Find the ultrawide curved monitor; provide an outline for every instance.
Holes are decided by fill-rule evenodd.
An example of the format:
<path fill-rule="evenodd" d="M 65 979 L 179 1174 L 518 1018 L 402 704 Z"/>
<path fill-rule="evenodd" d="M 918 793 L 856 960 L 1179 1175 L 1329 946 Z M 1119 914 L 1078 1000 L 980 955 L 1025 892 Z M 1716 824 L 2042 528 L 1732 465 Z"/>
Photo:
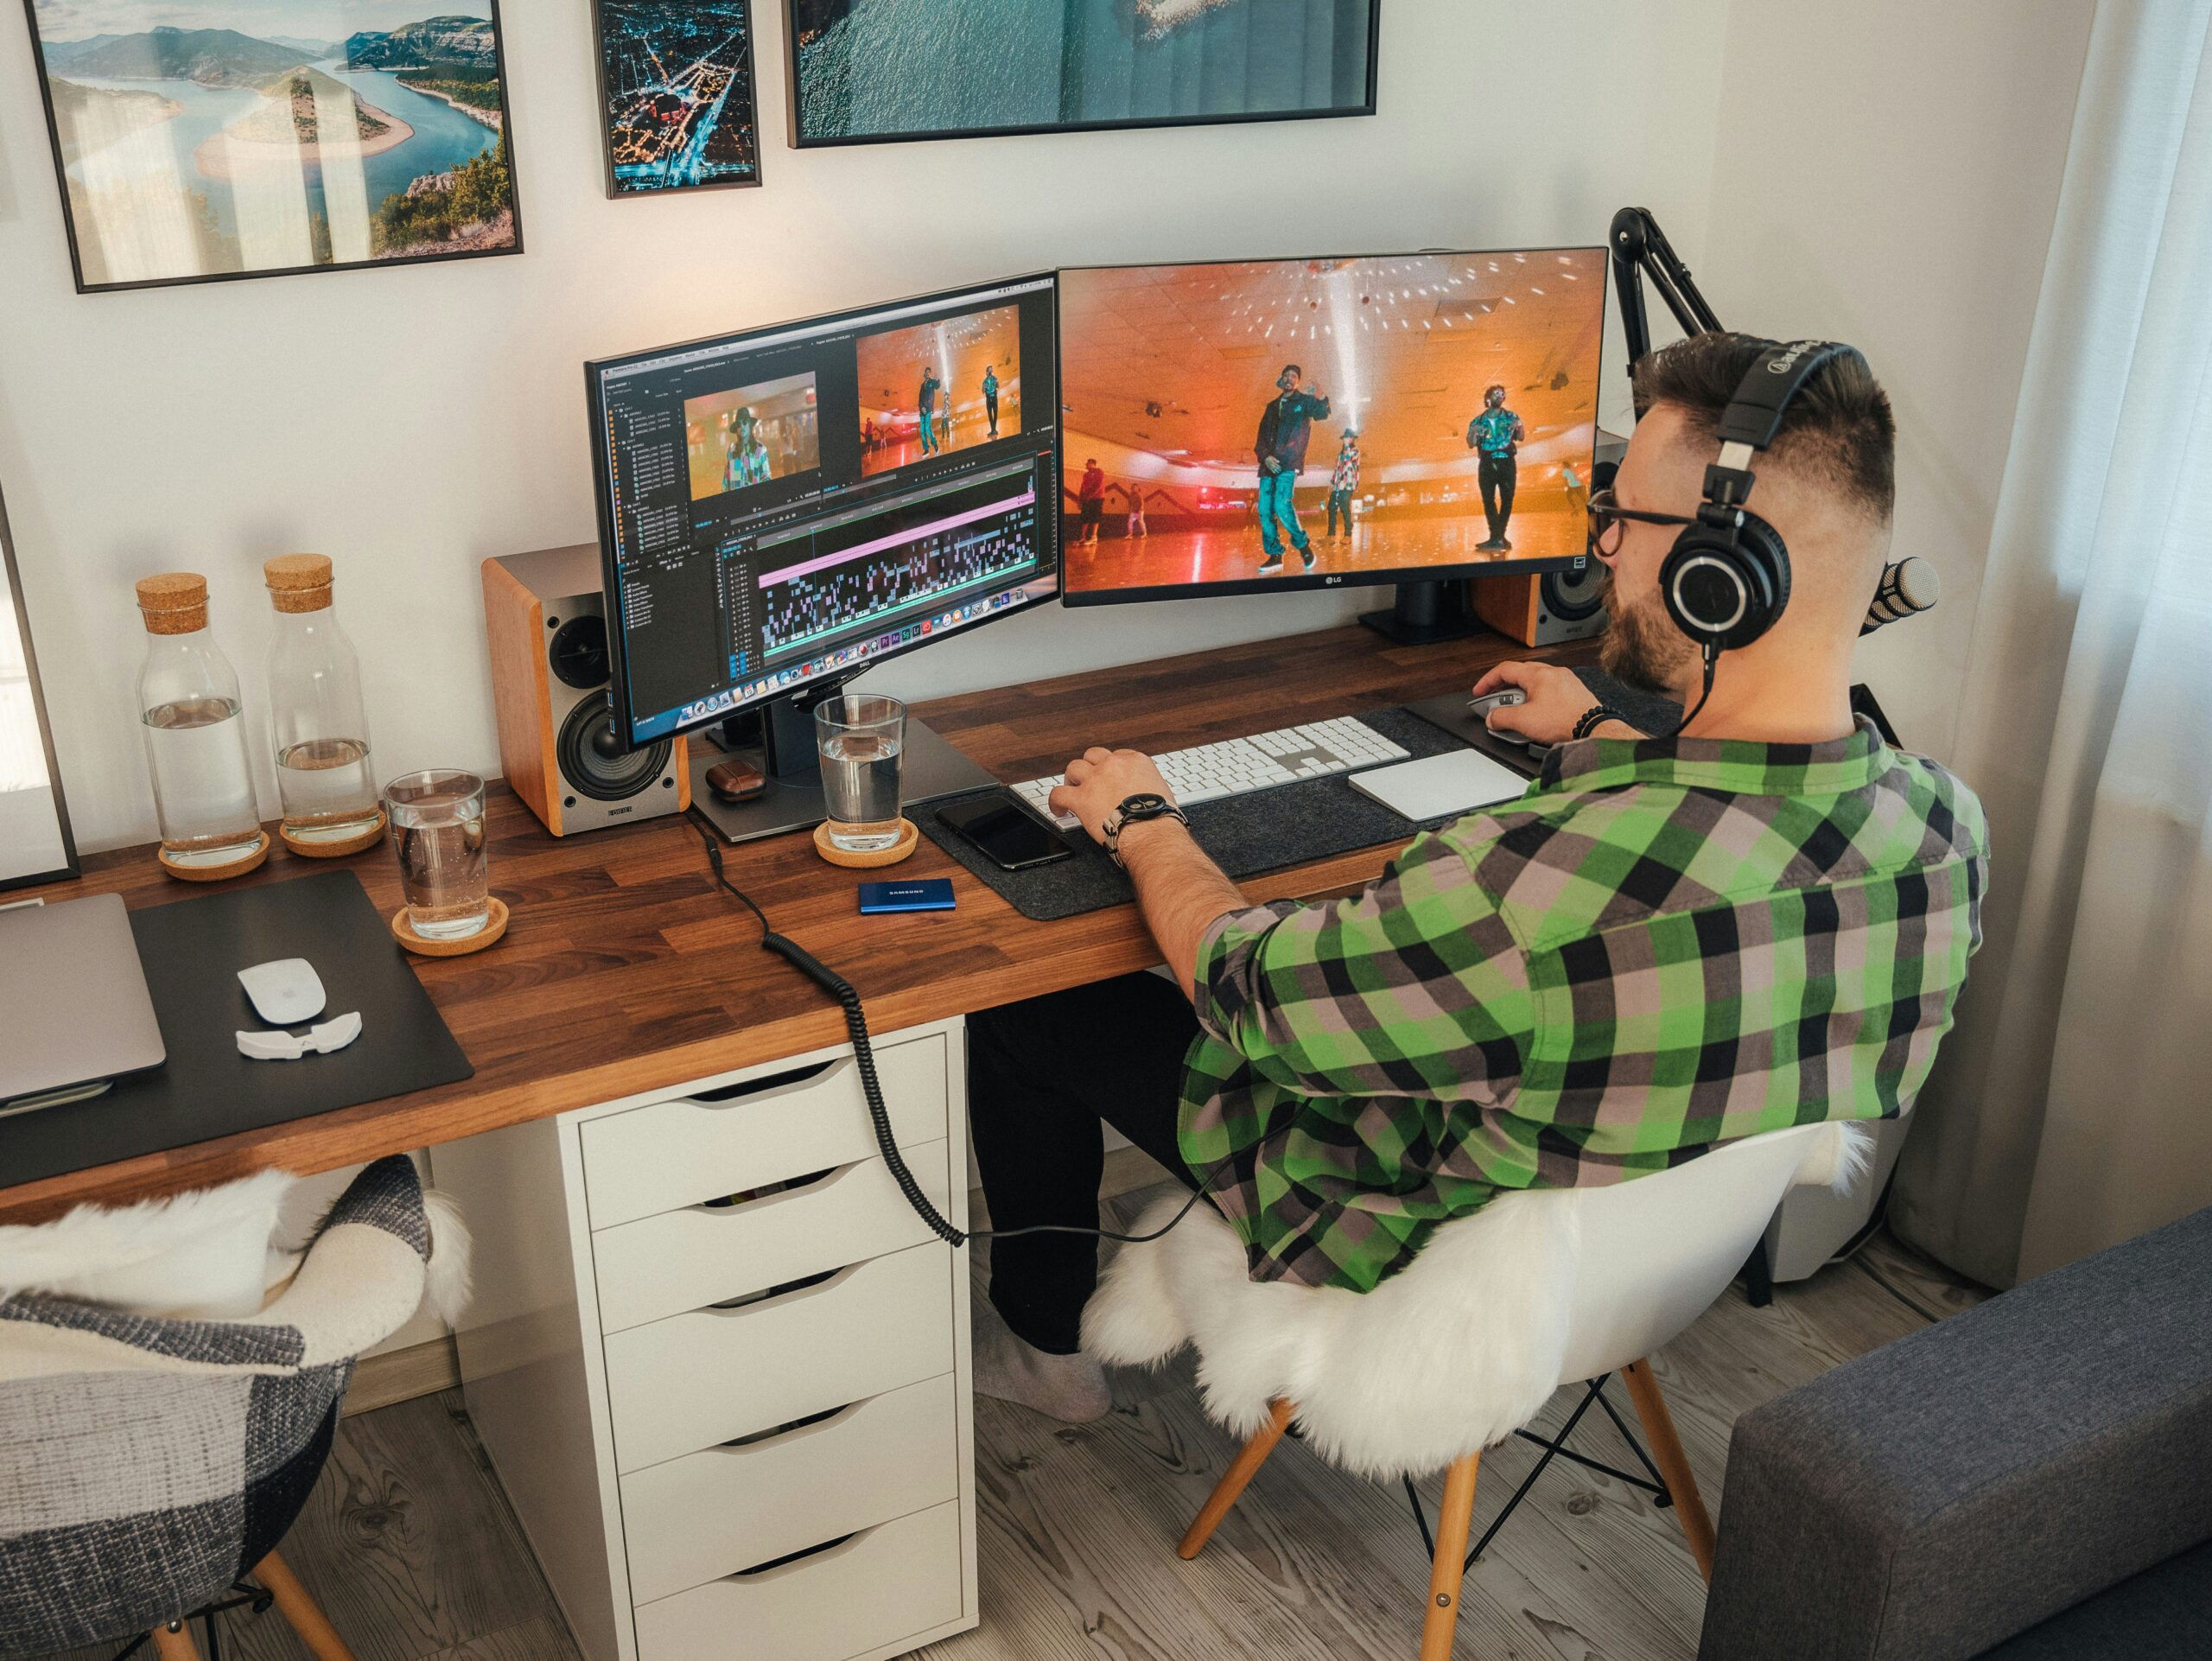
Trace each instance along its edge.
<path fill-rule="evenodd" d="M 1062 599 L 1068 605 L 1412 582 L 1565 569 L 1586 555 L 1586 504 L 1593 456 L 1607 268 L 1605 249 L 1588 247 L 1067 270 L 1059 274 L 1059 372 L 1062 407 Z"/>

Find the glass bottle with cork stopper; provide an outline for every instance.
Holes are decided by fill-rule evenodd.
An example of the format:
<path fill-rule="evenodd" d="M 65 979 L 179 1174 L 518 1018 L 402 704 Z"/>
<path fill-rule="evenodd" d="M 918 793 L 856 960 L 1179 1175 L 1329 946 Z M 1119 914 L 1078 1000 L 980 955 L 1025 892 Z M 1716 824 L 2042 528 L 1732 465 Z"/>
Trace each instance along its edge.
<path fill-rule="evenodd" d="M 260 828 L 237 675 L 208 630 L 207 589 L 204 576 L 171 572 L 143 579 L 134 585 L 149 641 L 138 684 L 143 732 L 153 780 L 161 838 L 159 862 L 171 875 L 190 881 L 213 881 L 251 869 L 264 858 L 270 843 Z"/>
<path fill-rule="evenodd" d="M 353 853 L 379 841 L 385 821 L 373 773 L 356 653 L 338 625 L 333 604 L 333 565 L 327 556 L 296 553 L 267 560 L 263 570 L 277 622 L 267 664 L 274 756 L 283 811 L 282 836 L 292 850 L 312 857 Z"/>

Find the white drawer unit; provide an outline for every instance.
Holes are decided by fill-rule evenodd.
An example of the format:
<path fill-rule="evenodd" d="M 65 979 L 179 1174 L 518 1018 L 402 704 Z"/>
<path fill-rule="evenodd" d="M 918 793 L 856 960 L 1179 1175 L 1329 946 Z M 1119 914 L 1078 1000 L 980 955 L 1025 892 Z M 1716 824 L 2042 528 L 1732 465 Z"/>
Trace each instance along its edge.
<path fill-rule="evenodd" d="M 442 1146 L 433 1155 L 439 1185 L 455 1193 L 475 1233 L 480 1293 L 456 1335 L 470 1415 L 588 1661 L 881 1661 L 973 1626 L 977 1622 L 967 1258 L 938 1240 L 908 1205 L 879 1153 L 850 1051 L 841 1047 Z M 895 1136 L 919 1187 L 957 1225 L 966 1226 L 964 1031 L 956 1020 L 883 1037 L 875 1055 Z"/>
<path fill-rule="evenodd" d="M 958 1497 L 961 1484 L 955 1425 L 955 1380 L 950 1372 L 852 1404 L 823 1419 L 741 1442 L 712 1448 L 626 1475 L 620 1485 L 633 1594 L 639 1606 Z"/>
<path fill-rule="evenodd" d="M 884 1161 L 872 1157 L 838 1167 L 803 1186 L 728 1206 L 694 1206 L 597 1231 L 593 1241 L 602 1331 L 611 1333 L 920 1244 L 934 1238 L 928 1225 L 906 1202 Z M 901 1148 L 907 1164 L 931 1203 L 945 1212 L 950 1192 L 950 1142 Z"/>

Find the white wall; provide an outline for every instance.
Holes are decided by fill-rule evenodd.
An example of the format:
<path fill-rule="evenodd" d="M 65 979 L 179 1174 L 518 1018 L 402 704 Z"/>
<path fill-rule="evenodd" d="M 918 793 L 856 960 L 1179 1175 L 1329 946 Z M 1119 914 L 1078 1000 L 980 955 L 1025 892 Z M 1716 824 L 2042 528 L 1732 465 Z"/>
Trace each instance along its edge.
<path fill-rule="evenodd" d="M 1601 241 L 1612 210 L 1630 200 L 1654 207 L 1692 261 L 1702 251 L 1726 0 L 1579 0 L 1537 5 L 1386 0 L 1379 116 L 1372 119 L 1003 139 L 799 153 L 786 150 L 781 4 L 756 0 L 766 188 L 654 200 L 605 200 L 587 5 L 508 3 L 504 14 L 526 254 L 514 258 L 83 297 L 74 294 L 26 29 L 0 22 L 0 465 L 73 820 L 87 850 L 147 838 L 154 827 L 132 698 L 140 643 L 130 582 L 177 567 L 208 574 L 217 630 L 257 698 L 268 614 L 258 563 L 273 553 L 311 549 L 336 558 L 341 618 L 364 655 L 378 768 L 387 773 L 431 763 L 497 766 L 476 568 L 486 556 L 590 539 L 594 525 L 581 362 L 587 357 L 1059 264 Z M 877 673 L 879 684 L 916 697 L 1323 626 L 1376 600 L 1342 594 L 1042 613 L 912 655 Z"/>
<path fill-rule="evenodd" d="M 2094 0 L 1868 0 L 1820 6 L 1732 0 L 1701 286 L 1725 324 L 1770 334 L 1840 338 L 1860 347 L 1891 393 L 1900 428 L 1895 557 L 1919 554 L 1938 567 L 1946 595 L 1937 611 L 1869 638 L 1857 665 L 1911 748 L 1948 756 L 1964 663 L 2094 7 Z"/>

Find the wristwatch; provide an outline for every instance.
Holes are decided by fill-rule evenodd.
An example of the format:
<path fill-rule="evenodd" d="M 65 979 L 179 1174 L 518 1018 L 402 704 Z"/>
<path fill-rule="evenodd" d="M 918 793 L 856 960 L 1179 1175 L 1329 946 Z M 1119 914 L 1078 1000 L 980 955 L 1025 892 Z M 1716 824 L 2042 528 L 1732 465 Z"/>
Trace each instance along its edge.
<path fill-rule="evenodd" d="M 1103 845 L 1118 867 L 1123 864 L 1118 845 L 1121 833 L 1128 824 L 1168 817 L 1187 827 L 1188 821 L 1182 811 L 1161 794 L 1148 792 L 1134 794 L 1122 801 L 1103 824 Z"/>

